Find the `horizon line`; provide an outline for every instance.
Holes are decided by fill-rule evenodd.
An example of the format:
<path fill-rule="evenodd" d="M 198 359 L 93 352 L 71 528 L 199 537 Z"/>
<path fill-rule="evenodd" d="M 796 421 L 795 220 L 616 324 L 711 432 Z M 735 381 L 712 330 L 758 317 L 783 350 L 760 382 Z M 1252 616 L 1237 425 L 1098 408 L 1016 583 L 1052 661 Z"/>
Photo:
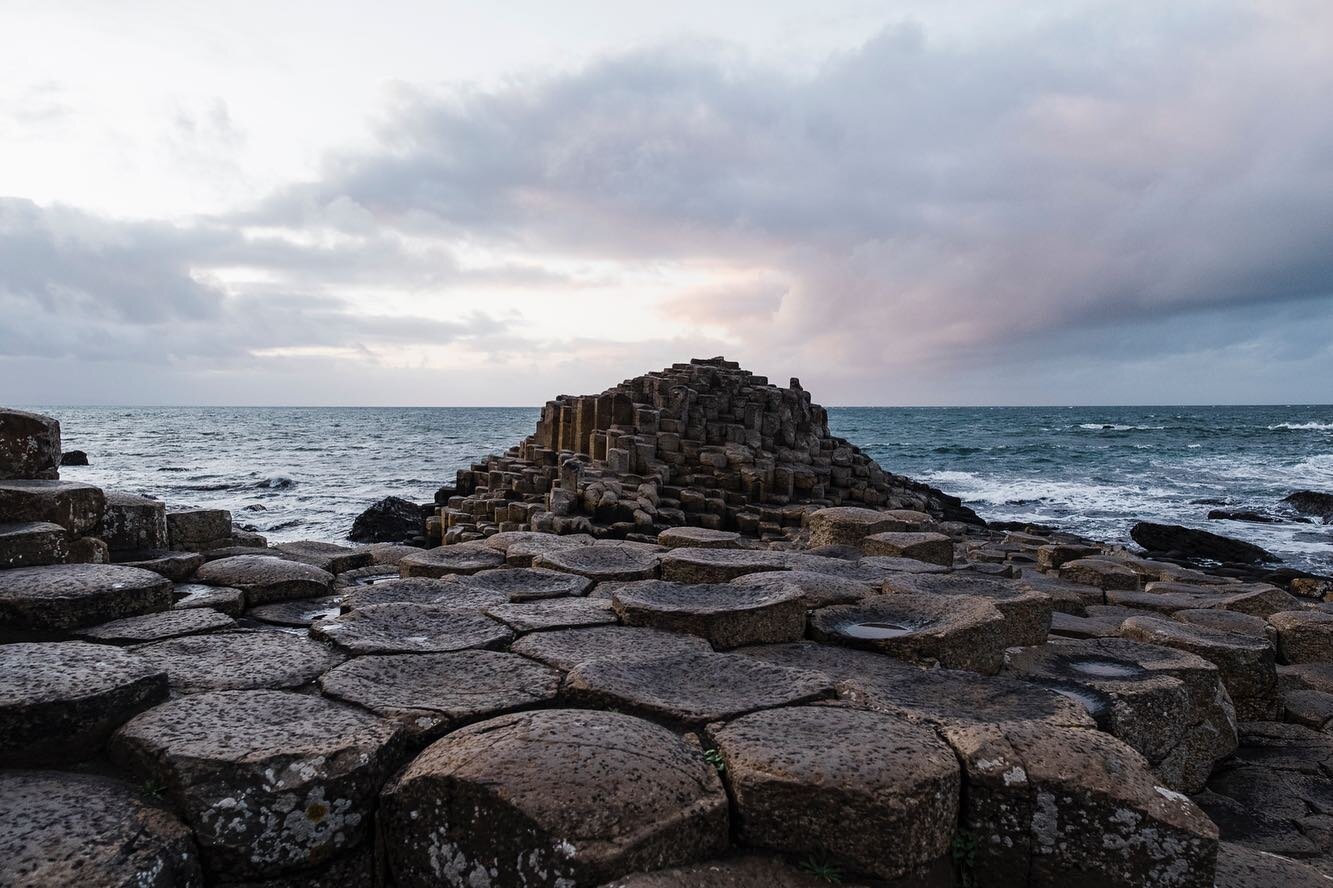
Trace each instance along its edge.
<path fill-rule="evenodd" d="M 513 410 L 539 410 L 545 405 L 511 404 L 476 405 L 376 404 L 226 404 L 222 403 L 104 404 L 51 403 L 41 404 L 15 403 L 7 406 L 23 410 L 42 409 L 339 409 L 362 410 L 432 410 L 436 409 Z M 1333 409 L 1333 403 L 1264 402 L 1260 403 L 1188 402 L 1162 403 L 1011 404 L 821 404 L 824 409 L 1029 409 L 1083 409 L 1250 408 L 1265 407 Z M 0 410 L 6 406 L 0 402 Z"/>

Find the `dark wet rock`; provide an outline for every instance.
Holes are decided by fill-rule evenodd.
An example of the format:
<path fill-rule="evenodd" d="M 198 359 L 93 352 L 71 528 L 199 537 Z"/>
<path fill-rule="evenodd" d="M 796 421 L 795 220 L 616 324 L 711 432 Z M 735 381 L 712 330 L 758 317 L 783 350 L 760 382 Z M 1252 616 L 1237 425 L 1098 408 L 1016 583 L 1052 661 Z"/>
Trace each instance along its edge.
<path fill-rule="evenodd" d="M 619 660 L 601 659 L 587 661 L 574 668 L 566 678 L 566 691 L 570 699 L 585 705 L 629 710 L 678 723 L 697 725 L 730 718 L 766 708 L 809 702 L 834 696 L 831 681 L 815 673 L 774 666 L 734 654 L 708 653 L 684 653 L 656 658 Z"/>
<path fill-rule="evenodd" d="M 397 728 L 385 720 L 314 696 L 262 690 L 214 692 L 175 699 L 131 720 L 110 740 L 110 754 L 117 763 L 165 787 L 167 795 L 193 829 L 209 872 L 220 879 L 272 876 L 317 865 L 358 845 L 367 835 L 378 789 L 398 763 Z"/>
<path fill-rule="evenodd" d="M 1059 578 L 1073 583 L 1095 587 L 1106 591 L 1113 590 L 1136 590 L 1140 588 L 1141 581 L 1138 573 L 1122 563 L 1099 557 L 1085 557 L 1064 562 L 1059 569 Z"/>
<path fill-rule="evenodd" d="M 833 606 L 813 612 L 810 617 L 810 632 L 815 639 L 851 647 L 870 649 L 918 664 L 970 669 L 988 674 L 997 672 L 1002 662 L 1006 636 L 1003 616 L 990 600 L 969 596 L 946 596 L 911 594 L 871 596 L 859 604 Z"/>
<path fill-rule="evenodd" d="M 316 621 L 335 617 L 341 612 L 343 598 L 339 594 L 317 598 L 297 599 L 259 606 L 248 611 L 246 615 L 253 619 L 278 625 L 307 628 Z"/>
<path fill-rule="evenodd" d="M 150 803 L 132 786 L 110 778 L 48 771 L 4 771 L 0 773 L 0 884 L 22 888 L 66 886 L 156 888 L 197 888 L 204 884 L 191 832 L 166 810 Z"/>
<path fill-rule="evenodd" d="M 633 658 L 652 658 L 692 652 L 712 652 L 706 640 L 693 636 L 647 628 L 606 625 L 593 627 L 550 631 L 529 634 L 512 643 L 511 651 L 566 671 L 591 660 L 605 658 L 617 661 Z"/>
<path fill-rule="evenodd" d="M 757 712 L 708 730 L 709 738 L 722 755 L 724 776 L 737 806 L 737 833 L 741 843 L 800 855 L 824 855 L 842 867 L 888 879 L 903 876 L 947 853 L 956 828 L 960 795 L 959 766 L 952 750 L 931 729 L 879 712 L 823 707 L 795 707 Z"/>
<path fill-rule="evenodd" d="M 597 582 L 608 581 L 622 581 L 652 579 L 658 577 L 660 556 L 657 551 L 624 544 L 581 546 L 544 552 L 534 558 L 532 564 L 536 567 L 581 575 Z"/>
<path fill-rule="evenodd" d="M 1218 849 L 1216 881 L 1216 888 L 1265 888 L 1269 886 L 1285 888 L 1333 888 L 1333 879 L 1307 864 L 1263 851 L 1252 849 L 1233 842 L 1221 842 Z"/>
<path fill-rule="evenodd" d="M 369 507 L 356 518 L 348 535 L 349 540 L 366 543 L 398 543 L 421 535 L 424 526 L 421 509 L 417 504 L 398 497 L 391 496 L 380 500 Z"/>
<path fill-rule="evenodd" d="M 333 576 L 322 569 L 302 563 L 265 555 L 239 555 L 207 562 L 197 570 L 194 579 L 199 583 L 242 589 L 246 596 L 247 606 L 252 607 L 273 602 L 325 596 L 330 593 L 333 583 Z"/>
<path fill-rule="evenodd" d="M 201 553 L 206 563 L 232 557 L 244 556 L 277 557 L 266 545 L 233 544 L 215 548 L 211 548 Z"/>
<path fill-rule="evenodd" d="M 166 549 L 168 545 L 165 503 L 159 500 L 124 492 L 104 490 L 105 503 L 100 534 L 113 552 L 152 549 Z"/>
<path fill-rule="evenodd" d="M 747 574 L 732 581 L 732 585 L 748 589 L 775 591 L 785 588 L 794 589 L 800 593 L 804 606 L 808 609 L 815 609 L 832 605 L 855 603 L 872 594 L 874 587 L 859 581 L 846 579 L 828 574 L 802 570 L 790 570 Z"/>
<path fill-rule="evenodd" d="M 1282 502 L 1286 503 L 1298 512 L 1304 514 L 1323 518 L 1326 524 L 1333 519 L 1333 494 L 1307 490 L 1302 490 L 1294 492 L 1283 498 Z"/>
<path fill-rule="evenodd" d="M 379 873 L 370 842 L 364 842 L 352 851 L 314 868 L 285 874 L 272 879 L 230 881 L 219 884 L 219 888 L 361 888 L 375 885 Z"/>
<path fill-rule="evenodd" d="M 725 583 L 747 574 L 791 569 L 791 558 L 789 553 L 767 550 L 726 550 L 685 547 L 672 550 L 661 558 L 661 578 L 668 581 L 684 583 Z"/>
<path fill-rule="evenodd" d="M 338 592 L 345 592 L 352 589 L 362 588 L 392 579 L 397 580 L 401 575 L 397 562 L 392 563 L 374 564 L 349 570 L 335 576 L 334 590 Z M 421 549 L 412 549 L 414 553 Z"/>
<path fill-rule="evenodd" d="M 750 587 L 731 584 L 682 584 L 663 581 L 626 583 L 615 591 L 612 600 L 615 610 L 626 624 L 686 633 L 704 638 L 716 649 L 727 649 L 747 645 L 796 640 L 804 636 L 806 608 L 803 597 L 796 588 L 789 586 Z"/>
<path fill-rule="evenodd" d="M 507 625 L 516 632 L 523 633 L 546 630 L 575 628 L 611 624 L 618 620 L 609 601 L 602 599 L 580 598 L 557 598 L 504 604 L 485 608 L 485 614 Z"/>
<path fill-rule="evenodd" d="M 173 690 L 184 693 L 224 690 L 280 689 L 298 688 L 309 684 L 345 658 L 327 646 L 306 637 L 279 632 L 239 631 L 182 637 L 135 648 L 133 653 L 155 668 L 166 671 Z"/>
<path fill-rule="evenodd" d="M 863 547 L 866 555 L 908 558 L 945 566 L 952 566 L 954 562 L 953 540 L 948 535 L 931 532 L 885 532 L 871 535 L 863 540 Z"/>
<path fill-rule="evenodd" d="M 1026 569 L 1016 581 L 1020 586 L 1045 594 L 1051 599 L 1054 611 L 1061 612 L 1076 616 L 1087 616 L 1086 608 L 1090 605 L 1106 604 L 1106 592 L 1096 587 L 1071 582 L 1058 577 Z"/>
<path fill-rule="evenodd" d="M 1333 662 L 1312 662 L 1277 666 L 1279 684 L 1284 690 L 1307 689 L 1333 693 Z"/>
<path fill-rule="evenodd" d="M 61 453 L 60 460 L 60 466 L 89 466 L 89 460 L 86 452 L 81 450 L 69 450 Z"/>
<path fill-rule="evenodd" d="M 1202 788 L 1214 765 L 1237 747 L 1235 709 L 1221 682 L 1217 666 L 1190 652 L 1117 638 L 1059 641 L 1044 646 L 1011 649 L 1005 653 L 1006 674 L 1042 684 L 1083 704 L 1101 727 L 1145 756 L 1163 783 L 1175 790 L 1193 792 Z"/>
<path fill-rule="evenodd" d="M 72 539 L 69 544 L 68 564 L 108 564 L 112 561 L 109 548 L 101 539 L 89 536 Z"/>
<path fill-rule="evenodd" d="M 586 596 L 593 586 L 593 580 L 577 574 L 548 570 L 525 568 L 507 568 L 483 571 L 457 580 L 461 588 L 501 592 L 512 602 L 521 602 L 552 598 Z"/>
<path fill-rule="evenodd" d="M 100 528 L 104 504 L 104 495 L 101 489 L 88 484 L 54 480 L 0 480 L 0 514 L 8 522 L 45 522 L 57 524 L 76 537 L 96 534 Z"/>
<path fill-rule="evenodd" d="M 684 526 L 669 528 L 663 531 L 657 537 L 658 544 L 668 548 L 692 547 L 701 548 L 736 549 L 743 548 L 745 544 L 741 535 L 736 532 L 710 529 L 701 527 Z"/>
<path fill-rule="evenodd" d="M 1268 622 L 1278 631 L 1277 652 L 1282 661 L 1290 664 L 1333 661 L 1333 614 L 1320 611 L 1295 610 L 1275 613 L 1268 617 Z"/>
<path fill-rule="evenodd" d="M 698 747 L 651 723 L 616 713 L 556 710 L 506 715 L 462 729 L 436 742 L 386 787 L 381 804 L 387 860 L 392 877 L 400 888 L 442 885 L 522 885 L 534 888 L 592 885 L 641 869 L 664 867 L 708 859 L 728 846 L 727 800 L 715 770 L 704 761 Z"/>
<path fill-rule="evenodd" d="M 0 479 L 57 479 L 61 458 L 60 422 L 52 417 L 9 408 L 0 408 Z"/>
<path fill-rule="evenodd" d="M 882 586 L 884 594 L 908 594 L 920 596 L 958 596 L 983 598 L 991 601 L 1004 618 L 1003 639 L 1004 646 L 1029 645 L 1044 643 L 1049 630 L 1054 604 L 1048 595 L 1012 581 L 981 575 L 957 572 L 945 575 L 897 575 L 885 581 Z"/>
<path fill-rule="evenodd" d="M 504 555 L 497 550 L 476 543 L 464 543 L 455 545 L 441 546 L 404 557 L 399 563 L 400 573 L 404 578 L 415 577 L 437 578 L 458 574 L 473 574 L 483 570 L 498 568 L 505 563 Z"/>
<path fill-rule="evenodd" d="M 357 704 L 399 724 L 408 736 L 425 743 L 464 724 L 516 710 L 534 707 L 553 701 L 561 684 L 559 671 L 517 655 L 483 650 L 436 654 L 419 654 L 357 657 L 326 673 L 319 681 L 325 695 Z"/>
<path fill-rule="evenodd" d="M 273 548 L 275 553 L 280 557 L 299 562 L 312 565 L 332 574 L 339 574 L 349 570 L 364 567 L 372 563 L 373 557 L 369 549 L 359 549 L 318 541 L 298 541 L 286 543 L 278 543 Z"/>
<path fill-rule="evenodd" d="M 30 767 L 74 762 L 97 754 L 108 735 L 126 719 L 166 698 L 168 685 L 163 671 L 121 650 L 79 642 L 34 644 L 22 643 L 0 645 L 0 761 L 11 767 Z"/>
<path fill-rule="evenodd" d="M 126 645 L 148 643 L 178 637 L 235 628 L 236 622 L 230 617 L 218 611 L 206 608 L 174 609 L 158 613 L 125 618 L 76 631 L 74 635 L 89 641 L 106 644 Z"/>
<path fill-rule="evenodd" d="M 1217 561 L 1227 563 L 1259 563 L 1280 561 L 1277 557 L 1258 546 L 1206 531 L 1191 529 L 1182 526 L 1149 522 L 1137 522 L 1129 534 L 1142 547 L 1152 553 L 1176 553 L 1185 557 Z"/>
<path fill-rule="evenodd" d="M 0 571 L 0 636 L 6 630 L 36 633 L 60 632 L 124 617 L 165 610 L 172 604 L 172 583 L 150 571 L 116 565 L 81 565 L 54 565 Z"/>
<path fill-rule="evenodd" d="M 28 521 L 0 523 L 0 570 L 56 564 L 66 561 L 69 551 L 67 532 L 60 526 L 49 522 Z"/>
<path fill-rule="evenodd" d="M 1212 663 L 1218 668 L 1220 678 L 1235 706 L 1237 718 L 1244 721 L 1269 720 L 1277 715 L 1277 681 L 1273 648 L 1266 639 L 1158 617 L 1142 616 L 1128 619 L 1121 625 L 1121 637 L 1146 643 L 1188 651 Z"/>
<path fill-rule="evenodd" d="M 457 583 L 455 577 L 435 578 L 416 577 L 403 579 L 393 579 L 354 589 L 345 594 L 343 605 L 344 610 L 352 610 L 378 604 L 403 603 L 444 606 L 456 610 L 467 610 L 479 613 L 488 607 L 508 603 L 507 593 L 477 588 Z"/>
<path fill-rule="evenodd" d="M 1207 519 L 1212 520 L 1223 520 L 1238 521 L 1250 523 L 1262 523 L 1266 524 L 1277 523 L 1282 520 L 1276 516 L 1252 510 L 1240 510 L 1212 509 L 1207 514 Z"/>
<path fill-rule="evenodd" d="M 232 617 L 239 617 L 245 608 L 244 594 L 241 590 L 228 587 L 210 586 L 199 584 L 181 584 L 175 586 L 173 594 L 177 597 L 172 609 L 183 610 L 197 608 L 209 608 Z"/>
<path fill-rule="evenodd" d="M 811 873 L 787 864 L 777 858 L 751 854 L 649 872 L 637 873 L 607 883 L 600 888 L 826 888 L 830 882 Z"/>
<path fill-rule="evenodd" d="M 476 648 L 497 648 L 512 639 L 513 633 L 500 622 L 480 614 L 433 605 L 402 603 L 390 603 L 359 607 L 336 618 L 318 622 L 311 627 L 311 635 L 331 642 L 340 649 L 353 654 L 440 653 Z"/>
<path fill-rule="evenodd" d="M 113 561 L 124 565 L 152 571 L 176 583 L 187 582 L 205 562 L 204 556 L 198 553 L 180 552 L 163 549 L 121 551 L 113 553 Z"/>
<path fill-rule="evenodd" d="M 232 519 L 230 510 L 186 507 L 168 507 L 166 516 L 169 548 L 180 551 L 205 552 L 231 545 L 232 531 Z"/>
<path fill-rule="evenodd" d="M 1296 690 L 1283 693 L 1280 702 L 1280 714 L 1284 721 L 1308 727 L 1317 730 L 1323 730 L 1333 717 L 1333 694 L 1317 690 Z"/>

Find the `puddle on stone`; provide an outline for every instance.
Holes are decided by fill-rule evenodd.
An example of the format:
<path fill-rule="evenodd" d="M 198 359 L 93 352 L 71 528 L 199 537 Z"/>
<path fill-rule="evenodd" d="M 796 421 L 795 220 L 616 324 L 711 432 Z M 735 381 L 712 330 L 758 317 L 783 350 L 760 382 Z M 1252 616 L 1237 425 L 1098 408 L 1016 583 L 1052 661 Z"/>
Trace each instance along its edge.
<path fill-rule="evenodd" d="M 1107 700 L 1101 695 L 1093 691 L 1081 688 L 1064 686 L 1050 686 L 1051 690 L 1081 705 L 1101 728 L 1105 729 L 1107 727 L 1104 723 L 1110 712 L 1110 707 Z"/>
<path fill-rule="evenodd" d="M 1069 659 L 1066 665 L 1071 671 L 1095 678 L 1109 679 L 1130 678 L 1137 678 L 1145 674 L 1145 670 L 1134 664 L 1116 661 L 1087 658 Z"/>
<path fill-rule="evenodd" d="M 840 634 L 852 638 L 872 640 L 894 638 L 906 635 L 916 631 L 913 627 L 893 622 L 876 621 L 843 625 L 839 630 Z"/>
<path fill-rule="evenodd" d="M 397 575 L 391 574 L 387 575 L 359 578 L 354 581 L 352 585 L 359 586 L 370 586 L 399 581 L 401 577 Z"/>

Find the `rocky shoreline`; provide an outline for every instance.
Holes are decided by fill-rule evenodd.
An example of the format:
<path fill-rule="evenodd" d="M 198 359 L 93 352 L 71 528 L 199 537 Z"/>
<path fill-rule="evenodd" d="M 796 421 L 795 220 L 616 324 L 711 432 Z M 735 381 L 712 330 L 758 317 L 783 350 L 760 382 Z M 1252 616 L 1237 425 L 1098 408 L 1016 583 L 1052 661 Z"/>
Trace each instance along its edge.
<path fill-rule="evenodd" d="M 1285 569 L 1235 539 L 1158 524 L 1134 529 L 1148 556 L 1040 527 L 988 525 L 948 494 L 890 473 L 828 430 L 825 413 L 794 380 L 782 389 L 720 358 L 674 365 L 591 396 L 556 398 L 528 439 L 467 469 L 426 508 L 402 501 L 377 504 L 352 533 L 369 544 L 278 543 L 236 528 L 227 510 L 178 508 L 142 496 L 59 480 L 59 424 L 44 416 L 0 409 L 0 871 L 2 885 L 169 885 L 750 886 L 844 884 L 919 886 L 1333 886 L 1333 596 L 1329 579 Z"/>

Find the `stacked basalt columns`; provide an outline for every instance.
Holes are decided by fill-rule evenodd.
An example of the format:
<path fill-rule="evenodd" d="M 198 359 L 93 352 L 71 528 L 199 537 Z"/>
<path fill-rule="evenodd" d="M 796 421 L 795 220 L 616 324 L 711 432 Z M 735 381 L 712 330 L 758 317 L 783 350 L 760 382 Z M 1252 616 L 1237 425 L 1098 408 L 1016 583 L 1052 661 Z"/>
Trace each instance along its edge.
<path fill-rule="evenodd" d="M 887 509 L 917 509 L 947 520 L 979 521 L 961 502 L 926 485 L 887 472 L 852 444 L 829 433 L 827 414 L 794 379 L 783 389 L 721 357 L 695 360 L 630 379 L 598 395 L 558 397 L 544 406 L 535 433 L 512 449 L 458 472 L 457 493 L 440 512 L 446 542 L 465 541 L 500 531 L 527 529 L 563 533 L 589 532 L 599 536 L 653 535 L 668 527 L 685 525 L 730 530 L 768 539 L 780 539 L 801 525 L 803 515 L 814 508 L 845 504 Z"/>

